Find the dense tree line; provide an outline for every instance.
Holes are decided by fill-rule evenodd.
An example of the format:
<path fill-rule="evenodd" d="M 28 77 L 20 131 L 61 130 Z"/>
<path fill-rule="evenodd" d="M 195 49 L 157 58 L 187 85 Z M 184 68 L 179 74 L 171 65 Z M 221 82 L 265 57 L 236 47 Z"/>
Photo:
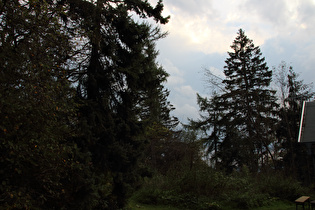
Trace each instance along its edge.
<path fill-rule="evenodd" d="M 153 124 L 170 129 L 175 125 L 177 120 L 169 115 L 173 108 L 167 100 L 168 92 L 163 85 L 168 75 L 156 62 L 155 41 L 165 36 L 158 28 L 144 21 L 136 20 L 135 16 L 144 19 L 153 18 L 157 23 L 166 24 L 169 18 L 161 15 L 163 8 L 162 0 L 153 6 L 146 1 L 68 0 L 48 1 L 34 0 L 14 0 L 0 2 L 0 21 L 1 33 L 0 48 L 1 78 L 0 87 L 1 101 L 0 105 L 1 171 L 0 198 L 1 206 L 7 208 L 27 208 L 116 209 L 124 207 L 128 197 L 138 182 L 139 178 L 146 170 L 138 161 L 143 158 L 143 151 L 151 137 Z"/>

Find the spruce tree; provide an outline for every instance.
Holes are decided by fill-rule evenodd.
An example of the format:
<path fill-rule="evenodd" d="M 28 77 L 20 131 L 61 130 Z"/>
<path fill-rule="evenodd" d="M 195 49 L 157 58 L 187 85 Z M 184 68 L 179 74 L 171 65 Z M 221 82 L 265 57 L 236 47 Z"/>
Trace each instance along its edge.
<path fill-rule="evenodd" d="M 226 92 L 220 96 L 221 105 L 225 112 L 224 118 L 228 124 L 236 129 L 238 133 L 238 143 L 240 147 L 240 159 L 237 161 L 239 165 L 245 164 L 253 171 L 258 171 L 258 165 L 264 164 L 264 158 L 266 153 L 272 157 L 272 154 L 269 150 L 269 146 L 273 139 L 273 126 L 275 122 L 274 116 L 277 105 L 275 95 L 275 91 L 271 90 L 270 85 L 272 77 L 272 71 L 268 67 L 262 54 L 259 47 L 255 47 L 252 40 L 247 37 L 242 29 L 240 29 L 236 38 L 231 46 L 233 51 L 228 53 L 229 57 L 225 61 L 224 73 L 226 77 L 223 81 Z"/>
<path fill-rule="evenodd" d="M 95 206 L 101 208 L 123 208 L 126 203 L 129 192 L 139 177 L 138 169 L 138 161 L 142 154 L 146 140 L 144 132 L 149 122 L 153 122 L 169 112 L 169 105 L 165 99 L 167 92 L 162 85 L 167 76 L 166 72 L 155 63 L 156 53 L 154 46 L 154 41 L 164 36 L 159 31 L 146 23 L 138 23 L 131 17 L 130 12 L 134 12 L 142 18 L 154 18 L 157 22 L 166 23 L 169 18 L 163 18 L 161 14 L 163 6 L 160 0 L 154 8 L 146 1 L 119 1 L 115 2 L 99 0 L 93 2 L 68 0 L 64 2 L 69 4 L 69 20 L 74 25 L 80 25 L 82 33 L 81 37 L 84 43 L 80 43 L 82 49 L 79 64 L 74 67 L 74 78 L 78 80 L 77 92 L 81 104 L 79 121 L 80 125 L 81 137 L 75 140 L 81 149 L 91 153 L 91 169 L 98 176 L 108 173 L 111 178 L 102 181 L 111 186 L 111 193 L 101 198 Z M 98 194 L 97 189 L 90 188 L 91 192 Z"/>
<path fill-rule="evenodd" d="M 233 51 L 228 53 L 229 57 L 225 61 L 226 65 L 224 69 L 225 78 L 222 82 L 221 92 L 215 95 L 210 100 L 198 96 L 198 102 L 201 112 L 207 112 L 207 115 L 202 116 L 201 120 L 190 123 L 195 127 L 210 132 L 205 138 L 205 143 L 209 145 L 209 153 L 215 158 L 217 166 L 224 169 L 228 172 L 232 172 L 233 168 L 241 168 L 244 164 L 253 172 L 258 171 L 259 167 L 267 163 L 268 160 L 273 159 L 273 154 L 270 149 L 270 145 L 274 140 L 274 130 L 273 126 L 276 122 L 275 113 L 277 106 L 275 92 L 270 87 L 272 72 L 268 67 L 262 54 L 259 47 L 255 47 L 252 40 L 247 37 L 241 28 L 231 47 Z"/>

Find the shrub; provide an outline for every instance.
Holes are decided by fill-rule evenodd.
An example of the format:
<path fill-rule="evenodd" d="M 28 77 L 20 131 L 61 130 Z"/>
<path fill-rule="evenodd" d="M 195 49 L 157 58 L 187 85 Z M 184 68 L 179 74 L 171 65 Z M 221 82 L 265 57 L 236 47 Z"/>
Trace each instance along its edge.
<path fill-rule="evenodd" d="M 254 190 L 251 190 L 243 192 L 238 192 L 236 191 L 230 194 L 230 203 L 233 203 L 237 208 L 244 209 L 249 209 L 263 206 L 269 204 L 269 195 L 267 194 L 263 194 Z"/>
<path fill-rule="evenodd" d="M 242 172 L 235 172 L 229 176 L 228 177 L 227 183 L 224 189 L 225 193 L 221 199 L 226 200 L 233 204 L 238 208 L 244 209 L 248 209 L 262 206 L 268 204 L 270 196 L 266 193 L 261 192 L 257 186 L 252 176 L 247 170 L 243 170 Z"/>
<path fill-rule="evenodd" d="M 304 188 L 303 188 L 299 182 L 290 177 L 285 177 L 284 175 L 280 174 L 272 173 L 274 174 L 262 174 L 258 177 L 256 181 L 258 186 L 260 190 L 261 191 L 268 194 L 273 197 L 275 197 L 286 200 L 290 200 L 290 201 L 294 200 L 298 197 L 300 196 L 308 190 Z"/>
<path fill-rule="evenodd" d="M 291 201 L 304 194 L 307 194 L 307 190 L 302 188 L 300 184 L 295 180 L 276 173 L 272 171 L 268 173 L 261 173 L 255 176 L 248 171 L 246 167 L 240 171 L 236 171 L 227 176 L 224 172 L 215 170 L 209 167 L 197 167 L 192 170 L 174 170 L 170 171 L 165 175 L 157 175 L 150 179 L 145 180 L 143 187 L 135 194 L 134 199 L 135 201 L 146 204 L 153 204 L 170 205 L 186 209 L 215 210 L 222 209 L 222 205 L 242 209 L 249 209 L 269 205 L 276 199 L 287 200 Z"/>

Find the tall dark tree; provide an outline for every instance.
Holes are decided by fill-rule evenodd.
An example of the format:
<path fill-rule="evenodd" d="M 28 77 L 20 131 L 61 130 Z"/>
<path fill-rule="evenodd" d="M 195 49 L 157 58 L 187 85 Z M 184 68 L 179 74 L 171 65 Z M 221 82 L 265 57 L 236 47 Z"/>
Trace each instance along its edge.
<path fill-rule="evenodd" d="M 268 69 L 267 65 L 259 47 L 255 47 L 252 40 L 247 37 L 242 29 L 240 29 L 236 38 L 231 46 L 233 52 L 228 52 L 229 56 L 226 60 L 226 65 L 224 68 L 224 73 L 227 78 L 222 81 L 225 85 L 226 93 L 222 94 L 220 98 L 222 108 L 226 111 L 224 118 L 228 124 L 238 130 L 240 150 L 240 159 L 237 161 L 239 165 L 244 164 L 248 166 L 253 171 L 257 171 L 259 165 L 263 165 L 263 159 L 266 153 L 272 157 L 272 154 L 269 149 L 269 145 L 273 140 L 273 126 L 275 122 L 274 114 L 277 106 L 275 94 L 275 91 L 271 90 L 270 85 L 272 77 L 272 71 Z"/>
<path fill-rule="evenodd" d="M 104 202 L 102 208 L 123 208 L 126 202 L 128 191 L 136 181 L 138 176 L 137 165 L 146 141 L 144 131 L 149 122 L 155 120 L 159 121 L 164 114 L 168 115 L 171 108 L 164 97 L 168 94 L 161 84 L 166 80 L 167 75 L 165 71 L 155 63 L 156 53 L 154 46 L 154 41 L 164 36 L 159 30 L 145 23 L 136 22 L 130 14 L 131 10 L 142 18 L 152 17 L 159 23 L 166 23 L 169 18 L 163 18 L 161 14 L 163 6 L 160 0 L 154 8 L 146 1 L 110 1 L 98 0 L 93 2 L 68 0 L 69 10 L 71 25 L 80 25 L 82 29 L 83 42 L 78 44 L 84 49 L 79 59 L 80 63 L 76 67 L 74 77 L 78 77 L 78 95 L 82 103 L 80 110 L 80 118 L 82 137 L 75 140 L 79 147 L 90 152 L 92 159 L 91 165 L 96 174 L 110 174 L 111 179 L 106 180 L 112 187 L 111 194 L 100 199 Z"/>
<path fill-rule="evenodd" d="M 204 119 L 198 122 L 200 127 L 208 128 L 211 133 L 208 138 L 207 143 L 211 143 L 215 149 L 210 151 L 215 151 L 217 163 L 228 171 L 232 171 L 234 167 L 238 168 L 245 164 L 254 172 L 267 161 L 273 158 L 273 154 L 270 148 L 270 144 L 274 141 L 274 131 L 273 126 L 276 122 L 275 117 L 275 112 L 277 107 L 275 91 L 271 90 L 270 85 L 272 75 L 272 71 L 268 69 L 267 65 L 259 47 L 255 47 L 252 40 L 247 37 L 241 28 L 231 47 L 233 51 L 228 53 L 229 57 L 225 61 L 224 73 L 226 77 L 222 82 L 224 86 L 221 93 L 209 100 L 199 97 L 198 101 L 201 111 L 205 111 L 209 114 Z"/>
<path fill-rule="evenodd" d="M 162 17 L 163 4 L 160 0 L 154 8 L 146 1 L 113 1 L 99 0 L 95 1 L 75 0 L 47 1 L 0 1 L 1 52 L 0 62 L 2 67 L 0 83 L 1 96 L 0 111 L 1 122 L 0 127 L 1 149 L 1 206 L 8 208 L 23 208 L 116 209 L 124 207 L 130 189 L 139 176 L 137 165 L 146 141 L 145 131 L 154 120 L 165 125 L 170 122 L 169 112 L 173 108 L 167 101 L 168 92 L 162 85 L 168 74 L 154 61 L 157 54 L 153 43 L 164 36 L 159 30 L 145 23 L 136 22 L 132 17 L 131 12 L 142 18 L 152 18 L 163 24 L 169 19 Z M 74 97 L 72 86 L 77 86 L 77 93 Z M 69 84 L 69 79 L 74 80 L 73 84 Z M 73 115 L 78 107 L 77 116 Z"/>

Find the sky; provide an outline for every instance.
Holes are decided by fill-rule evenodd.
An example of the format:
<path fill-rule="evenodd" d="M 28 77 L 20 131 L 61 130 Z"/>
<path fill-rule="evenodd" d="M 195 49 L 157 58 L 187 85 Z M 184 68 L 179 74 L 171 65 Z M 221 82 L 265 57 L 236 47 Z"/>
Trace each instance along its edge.
<path fill-rule="evenodd" d="M 169 101 L 176 107 L 172 114 L 177 117 L 181 122 L 186 123 L 188 118 L 196 120 L 199 116 L 196 93 L 205 96 L 210 96 L 211 90 L 207 84 L 204 73 L 206 68 L 224 79 L 223 70 L 230 46 L 237 35 L 238 30 L 242 28 L 247 36 L 260 48 L 269 68 L 278 67 L 282 61 L 292 66 L 295 72 L 299 73 L 299 78 L 303 79 L 305 83 L 314 83 L 315 61 L 315 0 L 195 0 L 163 0 L 164 6 L 163 16 L 171 16 L 169 23 L 161 26 L 162 31 L 168 32 L 168 37 L 158 41 L 156 47 L 159 51 L 158 62 L 170 75 L 165 85 L 170 91 Z M 149 0 L 154 6 L 157 0 Z"/>

